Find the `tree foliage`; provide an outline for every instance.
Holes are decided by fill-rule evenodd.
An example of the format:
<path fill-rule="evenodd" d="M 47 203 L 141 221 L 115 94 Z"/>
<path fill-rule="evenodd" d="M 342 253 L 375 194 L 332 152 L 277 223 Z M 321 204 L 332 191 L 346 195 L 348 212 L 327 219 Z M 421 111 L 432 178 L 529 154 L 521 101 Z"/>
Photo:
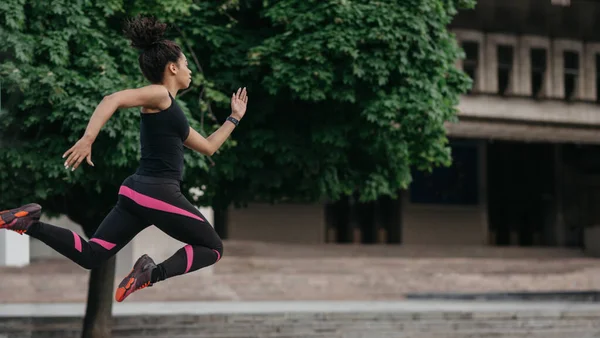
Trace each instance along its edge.
<path fill-rule="evenodd" d="M 405 188 L 411 181 L 411 168 L 427 170 L 434 166 L 450 164 L 451 157 L 444 127 L 445 121 L 454 121 L 459 97 L 471 85 L 468 77 L 453 66 L 462 53 L 447 27 L 460 6 L 464 8 L 474 6 L 474 1 L 410 0 L 405 1 L 285 0 L 241 3 L 237 10 L 231 11 L 233 32 L 222 36 L 237 36 L 244 48 L 235 50 L 236 42 L 226 39 L 221 45 L 209 46 L 211 65 L 215 71 L 212 78 L 226 88 L 229 84 L 249 83 L 251 96 L 248 117 L 236 133 L 237 147 L 235 151 L 217 155 L 219 169 L 211 172 L 212 193 L 225 200 L 225 204 L 258 199 L 272 201 L 284 199 L 333 200 L 357 192 L 362 200 L 373 200 L 382 195 L 394 196 L 400 188 Z"/>

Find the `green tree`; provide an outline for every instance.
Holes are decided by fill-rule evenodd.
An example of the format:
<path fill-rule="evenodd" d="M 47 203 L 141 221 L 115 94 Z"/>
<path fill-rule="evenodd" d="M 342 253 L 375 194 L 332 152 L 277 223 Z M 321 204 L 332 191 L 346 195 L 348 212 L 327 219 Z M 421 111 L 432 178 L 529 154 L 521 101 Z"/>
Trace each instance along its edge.
<path fill-rule="evenodd" d="M 249 115 L 235 132 L 236 150 L 216 154 L 217 169 L 206 173 L 207 189 L 204 202 L 223 207 L 231 203 L 242 204 L 250 200 L 279 201 L 287 199 L 304 200 L 335 200 L 356 193 L 362 201 L 374 200 L 381 196 L 393 196 L 411 182 L 411 169 L 428 170 L 435 166 L 448 165 L 452 159 L 443 123 L 455 120 L 459 96 L 469 88 L 471 80 L 453 65 L 462 52 L 447 27 L 458 9 L 474 7 L 474 1 L 430 0 L 383 1 L 318 0 L 241 1 L 222 9 L 226 15 L 202 16 L 210 5 L 192 7 L 185 23 L 196 51 L 207 65 L 207 76 L 221 89 L 248 83 L 250 90 Z"/>

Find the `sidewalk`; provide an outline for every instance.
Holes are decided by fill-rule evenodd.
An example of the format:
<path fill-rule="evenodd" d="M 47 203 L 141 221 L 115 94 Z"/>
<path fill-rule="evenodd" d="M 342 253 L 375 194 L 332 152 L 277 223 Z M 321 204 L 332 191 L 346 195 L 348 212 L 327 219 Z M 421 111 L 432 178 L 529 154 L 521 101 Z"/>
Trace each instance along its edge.
<path fill-rule="evenodd" d="M 402 246 L 300 245 L 225 241 L 225 256 L 209 273 L 197 272 L 171 279 L 135 293 L 126 302 L 221 301 L 386 301 L 403 300 L 407 293 L 541 291 L 577 291 L 600 290 L 600 259 L 585 257 L 579 250 L 475 247 L 410 247 Z M 67 260 L 38 261 L 24 268 L 0 268 L 0 303 L 84 303 L 87 296 L 88 272 Z M 123 277 L 117 276 L 115 284 Z"/>
<path fill-rule="evenodd" d="M 206 315 L 265 314 L 288 313 L 390 313 L 403 314 L 425 313 L 431 316 L 455 313 L 480 313 L 482 317 L 503 314 L 527 313 L 547 317 L 573 316 L 579 314 L 584 314 L 588 316 L 600 317 L 600 304 L 586 304 L 551 302 L 465 302 L 455 301 L 447 302 L 425 301 L 393 301 L 389 302 L 349 301 L 301 301 L 287 302 L 281 301 L 259 302 L 227 302 L 132 302 L 117 303 L 113 305 L 113 315 L 118 316 Z M 85 312 L 85 303 L 54 303 L 52 304 L 0 304 L 0 317 L 42 317 L 46 318 L 61 317 L 82 317 Z"/>

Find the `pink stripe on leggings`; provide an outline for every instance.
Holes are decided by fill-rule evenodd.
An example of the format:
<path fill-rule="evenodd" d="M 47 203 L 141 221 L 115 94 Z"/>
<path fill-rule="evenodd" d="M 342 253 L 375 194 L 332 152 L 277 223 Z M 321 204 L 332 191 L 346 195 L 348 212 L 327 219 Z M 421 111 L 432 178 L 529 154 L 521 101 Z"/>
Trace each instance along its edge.
<path fill-rule="evenodd" d="M 89 242 L 94 242 L 98 244 L 107 250 L 109 250 L 113 249 L 116 245 L 116 244 L 105 241 L 100 239 L 95 238 L 91 238 Z"/>
<path fill-rule="evenodd" d="M 186 269 L 184 273 L 187 273 L 190 269 L 192 265 L 193 261 L 193 249 L 191 245 L 187 245 L 184 247 L 186 252 L 187 258 L 187 265 Z"/>
<path fill-rule="evenodd" d="M 217 255 L 217 262 L 221 259 L 221 255 L 220 254 L 217 250 L 213 249 L 212 249 Z"/>
<path fill-rule="evenodd" d="M 76 250 L 80 252 L 82 252 L 82 246 L 81 239 L 78 234 L 77 234 L 73 231 L 72 231 L 74 238 L 74 245 Z"/>
<path fill-rule="evenodd" d="M 201 217 L 190 212 L 172 205 L 165 202 L 137 192 L 126 186 L 121 186 L 118 193 L 131 199 L 136 203 L 144 207 L 162 211 L 168 212 L 185 216 L 199 220 L 205 222 Z"/>

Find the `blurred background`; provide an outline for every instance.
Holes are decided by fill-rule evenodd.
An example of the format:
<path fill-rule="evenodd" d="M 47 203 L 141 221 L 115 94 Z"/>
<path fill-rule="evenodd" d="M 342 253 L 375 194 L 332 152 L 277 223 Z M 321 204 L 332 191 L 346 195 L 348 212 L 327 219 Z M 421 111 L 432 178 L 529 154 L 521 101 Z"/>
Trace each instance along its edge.
<path fill-rule="evenodd" d="M 143 335 L 124 327 L 144 326 L 133 317 L 159 316 L 164 329 L 145 330 L 146 336 L 219 336 L 175 321 L 168 315 L 183 312 L 208 325 L 198 312 L 214 302 L 254 311 L 294 313 L 299 310 L 266 302 L 313 302 L 314 313 L 338 313 L 320 302 L 355 302 L 357 310 L 384 301 L 397 303 L 390 313 L 418 313 L 410 302 L 428 299 L 432 310 L 475 314 L 477 307 L 447 308 L 449 300 L 553 301 L 555 308 L 539 307 L 560 315 L 548 321 L 546 333 L 536 333 L 533 323 L 507 314 L 505 323 L 485 321 L 487 332 L 476 321 L 445 319 L 434 326 L 448 335 L 464 336 L 461 326 L 483 335 L 576 337 L 599 332 L 596 324 L 574 334 L 572 322 L 564 322 L 564 303 L 586 303 L 587 320 L 597 322 L 600 311 L 595 305 L 600 285 L 600 146 L 600 2 L 591 0 L 441 0 L 372 1 L 330 0 L 146 1 L 4 1 L 0 6 L 0 202 L 1 210 L 34 201 L 44 206 L 44 220 L 90 237 L 115 201 L 120 182 L 136 169 L 139 156 L 138 114 L 135 110 L 118 111 L 97 138 L 92 155 L 96 167 L 84 166 L 75 172 L 64 171 L 61 156 L 81 135 L 92 112 L 105 94 L 145 84 L 137 65 L 137 54 L 121 34 L 123 20 L 139 14 L 155 16 L 171 25 L 167 37 L 182 45 L 194 75 L 191 87 L 177 95 L 192 125 L 206 137 L 227 118 L 230 93 L 244 85 L 249 91 L 248 113 L 222 149 L 210 158 L 187 151 L 184 189 L 225 241 L 224 258 L 215 266 L 161 283 L 130 296 L 128 308 L 111 308 L 112 289 L 142 253 L 162 262 L 183 245 L 152 227 L 140 233 L 112 260 L 90 274 L 33 238 L 0 231 L 0 324 L 0 337 L 77 336 L 98 337 Z M 354 309 L 356 328 L 336 319 L 312 319 L 292 327 L 285 318 L 241 328 L 224 319 L 209 324 L 222 334 L 235 326 L 240 337 L 280 336 L 293 337 L 395 337 L 410 333 L 422 338 L 435 331 L 425 320 L 413 325 L 403 319 L 365 315 Z M 143 312 L 187 301 L 188 311 Z M 62 325 L 48 326 L 53 314 L 67 318 Z M 526 331 L 507 333 L 497 325 Z M 236 317 L 224 307 L 218 316 Z M 331 329 L 324 334 L 317 329 L 324 325 Z"/>

